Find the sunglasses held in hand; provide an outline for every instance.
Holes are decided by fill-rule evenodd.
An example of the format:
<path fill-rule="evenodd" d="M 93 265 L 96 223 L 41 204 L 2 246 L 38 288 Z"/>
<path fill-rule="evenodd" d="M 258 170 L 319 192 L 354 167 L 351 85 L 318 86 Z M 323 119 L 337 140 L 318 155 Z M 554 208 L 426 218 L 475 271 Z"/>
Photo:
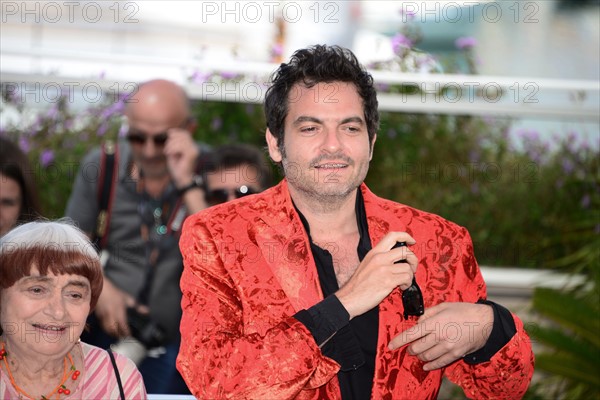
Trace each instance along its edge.
<path fill-rule="evenodd" d="M 405 290 L 402 291 L 402 299 L 404 311 L 404 318 L 406 319 L 410 316 L 419 316 L 424 314 L 424 303 L 422 294 L 414 276 L 413 278 L 411 286 Z M 398 242 L 394 245 L 393 249 L 399 247 L 406 246 L 406 242 Z M 400 260 L 395 263 L 405 262 L 405 260 Z"/>

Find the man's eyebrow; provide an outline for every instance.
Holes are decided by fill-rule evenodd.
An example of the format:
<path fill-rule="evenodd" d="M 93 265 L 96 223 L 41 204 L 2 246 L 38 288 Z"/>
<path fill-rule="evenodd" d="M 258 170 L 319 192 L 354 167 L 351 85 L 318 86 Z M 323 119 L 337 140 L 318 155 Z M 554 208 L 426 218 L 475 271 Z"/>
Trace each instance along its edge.
<path fill-rule="evenodd" d="M 354 117 L 349 117 L 342 120 L 341 123 L 341 124 L 354 123 L 358 123 L 362 125 L 366 124 L 365 123 L 363 119 L 357 116 L 352 116 Z"/>
<path fill-rule="evenodd" d="M 293 125 L 296 126 L 302 123 L 307 122 L 312 122 L 320 124 L 323 124 L 323 121 L 315 117 L 307 116 L 301 116 L 294 120 Z"/>

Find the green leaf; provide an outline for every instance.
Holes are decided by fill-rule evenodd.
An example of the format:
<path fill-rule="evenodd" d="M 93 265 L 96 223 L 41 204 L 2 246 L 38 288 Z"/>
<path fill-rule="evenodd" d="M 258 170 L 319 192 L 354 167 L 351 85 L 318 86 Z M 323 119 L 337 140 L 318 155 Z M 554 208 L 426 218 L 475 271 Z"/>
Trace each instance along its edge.
<path fill-rule="evenodd" d="M 600 381 L 599 377 L 600 371 L 596 369 L 585 369 L 578 363 L 578 359 L 572 357 L 568 355 L 560 354 L 540 354 L 536 356 L 536 368 L 542 369 L 548 372 L 567 378 L 572 381 L 586 384 L 596 390 L 600 389 Z"/>
<path fill-rule="evenodd" d="M 577 360 L 578 368 L 593 370 L 600 370 L 600 350 L 589 342 L 568 334 L 561 330 L 553 328 L 539 327 L 528 332 L 530 336 L 546 346 L 556 350 L 556 352 L 572 357 Z"/>
<path fill-rule="evenodd" d="M 564 293 L 554 289 L 546 288 L 536 288 L 533 297 L 533 305 L 534 309 L 589 341 L 597 348 L 600 348 L 600 320 L 598 316 L 597 308 L 584 300 L 577 298 L 572 294 Z"/>

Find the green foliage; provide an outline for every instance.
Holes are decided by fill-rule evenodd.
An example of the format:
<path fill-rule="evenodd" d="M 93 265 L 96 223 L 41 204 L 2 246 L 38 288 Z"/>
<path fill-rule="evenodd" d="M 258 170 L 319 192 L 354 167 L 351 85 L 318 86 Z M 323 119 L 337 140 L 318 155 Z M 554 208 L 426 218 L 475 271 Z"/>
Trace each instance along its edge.
<path fill-rule="evenodd" d="M 565 257 L 577 257 L 583 242 L 597 248 L 583 253 L 598 261 L 600 186 L 598 149 L 577 145 L 575 137 L 566 137 L 554 144 L 554 150 L 530 134 L 525 136 L 519 149 L 506 137 L 511 121 L 441 115 L 425 115 L 394 113 L 382 113 L 381 124 L 367 183 L 378 195 L 441 215 L 468 228 L 475 244 L 476 255 L 480 263 L 491 265 L 548 266 L 550 261 Z M 107 138 L 117 138 L 123 101 L 105 103 L 77 113 L 63 101 L 29 118 L 31 122 L 7 128 L 3 133 L 29 150 L 33 170 L 42 195 L 45 215 L 53 218 L 62 216 L 78 166 L 84 154 Z M 263 106 L 237 103 L 199 102 L 192 107 L 199 126 L 194 134 L 197 140 L 213 145 L 237 141 L 246 142 L 265 147 Z"/>
<path fill-rule="evenodd" d="M 193 107 L 193 113 L 198 123 L 198 127 L 194 135 L 199 140 L 205 143 L 216 145 L 234 142 L 240 142 L 251 143 L 263 148 L 267 145 L 264 138 L 265 130 L 264 114 L 261 105 L 236 103 L 208 102 L 196 102 Z"/>
<path fill-rule="evenodd" d="M 572 273 L 584 278 L 580 283 L 574 282 L 571 288 L 562 290 L 536 287 L 533 298 L 533 310 L 550 322 L 529 330 L 530 336 L 544 347 L 544 351 L 536 356 L 536 369 L 547 374 L 539 387 L 529 390 L 533 393 L 551 393 L 554 398 L 575 399 L 583 399 L 600 398 L 600 270 L 600 236 L 597 232 L 598 214 L 598 203 L 594 203 L 590 208 L 574 214 L 572 222 L 563 235 L 549 235 L 547 242 L 551 245 L 566 243 L 574 250 L 550 264 L 554 267 L 566 269 Z"/>
<path fill-rule="evenodd" d="M 44 110 L 29 109 L 17 93 L 3 91 L 1 113 L 18 113 L 17 124 L 4 129 L 1 134 L 16 142 L 29 155 L 31 171 L 26 171 L 32 174 L 39 189 L 43 215 L 50 218 L 57 218 L 63 215 L 75 176 L 83 157 L 92 147 L 97 146 L 108 138 L 116 139 L 120 118 L 119 113 L 123 107 L 122 101 L 100 103 L 92 105 L 84 111 L 78 112 L 72 109 L 67 97 L 62 97 Z"/>
<path fill-rule="evenodd" d="M 580 295 L 576 292 L 565 292 L 553 289 L 541 288 L 536 288 L 533 299 L 533 307 L 537 312 L 555 322 L 547 326 L 539 326 L 529 331 L 530 337 L 546 347 L 547 351 L 536 355 L 536 368 L 550 375 L 549 380 L 556 382 L 554 397 L 570 399 L 583 399 L 600 398 L 600 338 L 598 334 L 600 330 L 600 300 L 597 295 L 592 296 Z"/>

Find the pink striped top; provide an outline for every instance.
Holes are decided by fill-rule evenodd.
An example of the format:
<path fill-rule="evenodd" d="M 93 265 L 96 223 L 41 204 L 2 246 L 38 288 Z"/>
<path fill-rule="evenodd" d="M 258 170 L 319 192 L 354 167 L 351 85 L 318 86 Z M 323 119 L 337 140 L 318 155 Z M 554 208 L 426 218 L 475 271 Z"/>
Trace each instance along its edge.
<path fill-rule="evenodd" d="M 84 399 L 120 400 L 120 395 L 114 370 L 107 352 L 99 348 L 82 342 L 81 346 L 85 357 L 85 371 L 81 374 L 82 379 L 74 392 L 66 397 L 61 396 L 60 399 Z M 123 386 L 126 399 L 143 400 L 147 399 L 146 391 L 141 374 L 133 362 L 120 354 L 114 353 Z M 0 399 L 19 399 L 24 398 L 13 387 L 7 374 L 0 368 Z"/>

